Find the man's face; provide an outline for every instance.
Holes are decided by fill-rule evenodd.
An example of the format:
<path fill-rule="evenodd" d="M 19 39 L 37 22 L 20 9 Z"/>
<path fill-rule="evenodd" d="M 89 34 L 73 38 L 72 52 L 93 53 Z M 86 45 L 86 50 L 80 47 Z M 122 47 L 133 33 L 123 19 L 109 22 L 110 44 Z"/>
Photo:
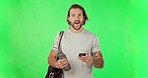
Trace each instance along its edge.
<path fill-rule="evenodd" d="M 78 30 L 82 27 L 84 20 L 83 13 L 81 9 L 77 8 L 72 8 L 70 11 L 70 16 L 68 18 L 69 21 L 71 26 L 76 30 Z"/>

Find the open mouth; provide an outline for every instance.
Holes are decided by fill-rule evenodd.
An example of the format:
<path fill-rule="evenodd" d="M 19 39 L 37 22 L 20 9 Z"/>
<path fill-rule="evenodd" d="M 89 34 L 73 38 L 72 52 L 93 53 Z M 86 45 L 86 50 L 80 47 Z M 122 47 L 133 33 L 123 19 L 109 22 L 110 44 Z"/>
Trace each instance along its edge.
<path fill-rule="evenodd" d="M 80 22 L 81 21 L 78 20 L 74 21 L 74 24 L 79 24 Z"/>

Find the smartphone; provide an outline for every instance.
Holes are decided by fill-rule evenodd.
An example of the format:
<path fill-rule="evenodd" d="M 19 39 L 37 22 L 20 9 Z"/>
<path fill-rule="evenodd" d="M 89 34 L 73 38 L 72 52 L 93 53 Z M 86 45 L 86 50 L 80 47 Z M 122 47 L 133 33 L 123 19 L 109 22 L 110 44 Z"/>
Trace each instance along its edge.
<path fill-rule="evenodd" d="M 79 53 L 79 57 L 84 56 L 86 56 L 86 53 Z"/>

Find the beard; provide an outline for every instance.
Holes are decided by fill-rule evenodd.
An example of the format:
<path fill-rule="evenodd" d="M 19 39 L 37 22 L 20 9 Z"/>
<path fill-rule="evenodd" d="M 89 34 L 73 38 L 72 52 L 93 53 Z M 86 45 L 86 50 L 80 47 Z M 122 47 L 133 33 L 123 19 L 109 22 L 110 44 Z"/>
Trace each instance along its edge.
<path fill-rule="evenodd" d="M 72 29 L 79 30 L 82 28 L 82 24 L 79 24 L 81 25 L 77 27 L 73 25 L 70 25 L 74 28 Z"/>
<path fill-rule="evenodd" d="M 74 23 L 71 23 L 71 26 L 74 28 L 72 29 L 79 30 L 82 28 L 83 24 L 83 22 L 82 24 L 79 20 L 75 20 L 77 21 L 74 21 Z M 80 25 L 75 25 L 78 24 Z"/>

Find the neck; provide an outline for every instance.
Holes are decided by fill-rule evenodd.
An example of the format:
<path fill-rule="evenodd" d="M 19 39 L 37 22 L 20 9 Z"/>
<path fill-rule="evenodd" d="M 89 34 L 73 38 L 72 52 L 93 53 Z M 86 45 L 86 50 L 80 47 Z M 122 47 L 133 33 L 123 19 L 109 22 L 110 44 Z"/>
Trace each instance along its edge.
<path fill-rule="evenodd" d="M 82 26 L 79 30 L 75 30 L 72 26 L 70 29 L 71 32 L 78 33 L 82 32 L 84 29 Z"/>

